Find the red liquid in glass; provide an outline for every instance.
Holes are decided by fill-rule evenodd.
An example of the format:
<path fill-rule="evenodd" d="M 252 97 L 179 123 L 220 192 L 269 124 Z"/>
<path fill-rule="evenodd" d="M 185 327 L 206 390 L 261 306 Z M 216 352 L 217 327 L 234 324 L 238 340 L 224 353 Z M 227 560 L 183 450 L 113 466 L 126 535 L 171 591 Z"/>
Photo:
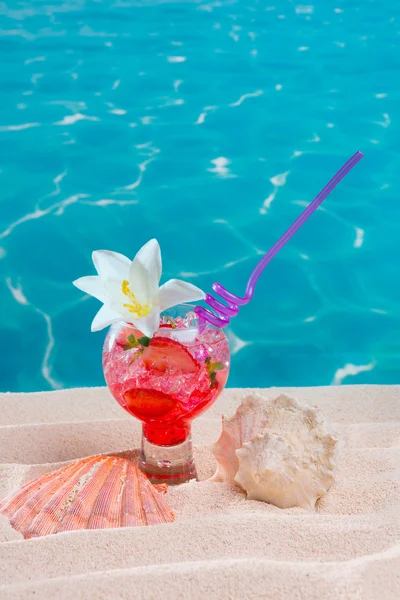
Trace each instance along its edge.
<path fill-rule="evenodd" d="M 154 335 L 148 347 L 123 350 L 131 333 L 140 338 L 140 333 L 125 324 L 111 329 L 106 340 L 103 355 L 103 369 L 109 389 L 120 405 L 144 424 L 143 432 L 148 441 L 157 445 L 171 446 L 184 442 L 190 432 L 190 422 L 210 406 L 225 386 L 229 370 L 229 348 L 225 335 L 222 331 L 208 327 L 203 331 L 162 328 Z"/>

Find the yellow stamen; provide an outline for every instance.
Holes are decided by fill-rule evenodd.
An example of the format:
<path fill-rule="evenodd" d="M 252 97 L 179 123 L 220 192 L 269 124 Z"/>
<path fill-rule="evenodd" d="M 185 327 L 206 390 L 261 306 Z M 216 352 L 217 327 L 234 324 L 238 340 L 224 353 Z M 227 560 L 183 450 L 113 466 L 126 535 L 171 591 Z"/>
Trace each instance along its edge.
<path fill-rule="evenodd" d="M 133 313 L 137 318 L 141 318 L 146 316 L 151 310 L 151 306 L 147 304 L 142 305 L 138 302 L 134 293 L 130 289 L 128 280 L 122 280 L 122 293 L 130 300 L 130 304 L 123 304 L 124 307 L 128 308 L 129 312 Z"/>

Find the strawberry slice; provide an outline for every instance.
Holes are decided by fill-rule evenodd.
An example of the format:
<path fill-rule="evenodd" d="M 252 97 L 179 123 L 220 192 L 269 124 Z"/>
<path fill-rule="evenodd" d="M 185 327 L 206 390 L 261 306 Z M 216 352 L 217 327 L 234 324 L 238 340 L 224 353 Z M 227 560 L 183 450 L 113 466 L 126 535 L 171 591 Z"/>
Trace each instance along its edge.
<path fill-rule="evenodd" d="M 185 347 L 176 341 L 166 337 L 154 337 L 147 348 L 143 351 L 142 358 L 143 364 L 145 368 L 161 375 L 169 371 L 177 371 L 181 374 L 195 373 L 200 370 L 200 364 L 196 361 Z"/>
<path fill-rule="evenodd" d="M 132 333 L 136 338 L 140 338 L 143 334 L 136 328 L 132 325 L 133 326 L 127 326 L 121 329 L 118 334 L 116 340 L 116 344 L 123 347 L 129 344 L 128 336 L 129 337 Z"/>
<path fill-rule="evenodd" d="M 173 398 L 162 392 L 156 390 L 142 389 L 132 389 L 125 392 L 124 397 L 128 411 L 140 419 L 158 418 L 164 416 L 173 409 L 175 402 Z"/>

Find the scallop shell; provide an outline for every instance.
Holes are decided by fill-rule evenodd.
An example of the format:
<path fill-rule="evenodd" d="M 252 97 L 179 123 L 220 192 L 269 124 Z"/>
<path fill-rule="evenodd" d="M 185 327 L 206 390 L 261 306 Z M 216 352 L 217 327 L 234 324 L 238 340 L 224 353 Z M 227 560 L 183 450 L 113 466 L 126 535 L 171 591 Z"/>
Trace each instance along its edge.
<path fill-rule="evenodd" d="M 271 400 L 255 394 L 247 397 L 231 419 L 223 418 L 223 430 L 219 439 L 211 449 L 218 462 L 218 468 L 211 481 L 235 484 L 245 491 L 249 499 L 261 500 L 275 505 L 281 508 L 300 507 L 313 511 L 318 498 L 327 492 L 333 480 L 336 466 L 337 448 L 338 440 L 331 434 L 325 421 L 317 408 L 301 405 L 295 399 L 283 395 Z"/>
<path fill-rule="evenodd" d="M 162 494 L 163 488 L 158 491 L 132 461 L 116 456 L 103 455 L 85 458 L 29 482 L 0 503 L 0 512 L 8 517 L 12 526 L 26 538 L 32 538 L 66 531 L 82 529 L 96 529 L 151 525 L 174 521 L 174 515 Z"/>

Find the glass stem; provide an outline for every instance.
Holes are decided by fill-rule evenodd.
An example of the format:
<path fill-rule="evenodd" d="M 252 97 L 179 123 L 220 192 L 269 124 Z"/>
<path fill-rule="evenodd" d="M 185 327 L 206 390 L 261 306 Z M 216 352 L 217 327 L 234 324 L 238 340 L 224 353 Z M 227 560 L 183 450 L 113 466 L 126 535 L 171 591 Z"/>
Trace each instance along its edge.
<path fill-rule="evenodd" d="M 142 430 L 142 437 L 141 452 L 139 466 L 152 483 L 158 484 L 165 483 L 169 485 L 177 485 L 197 478 L 196 470 L 193 457 L 192 448 L 191 434 L 188 435 L 184 442 L 173 446 L 160 446 L 149 442 Z"/>

